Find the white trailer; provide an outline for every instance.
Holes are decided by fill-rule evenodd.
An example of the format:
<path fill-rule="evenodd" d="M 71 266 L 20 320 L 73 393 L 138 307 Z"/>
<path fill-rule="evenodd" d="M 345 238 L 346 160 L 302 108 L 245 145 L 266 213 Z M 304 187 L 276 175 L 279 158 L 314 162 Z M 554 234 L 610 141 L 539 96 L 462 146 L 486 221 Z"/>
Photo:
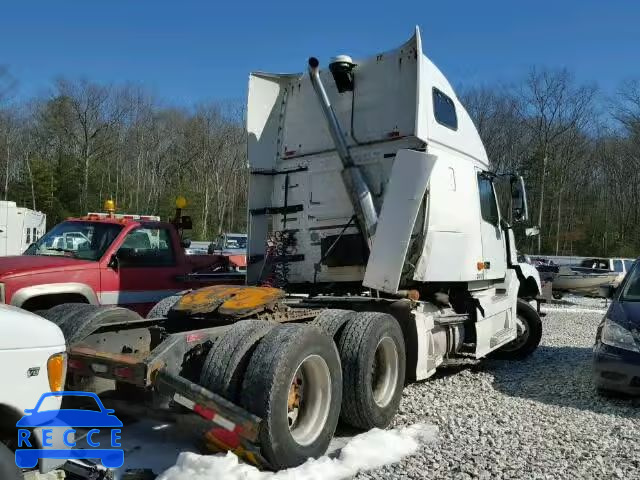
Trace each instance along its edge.
<path fill-rule="evenodd" d="M 31 244 L 38 240 L 46 231 L 46 215 L 41 212 L 22 207 L 18 207 L 16 203 L 11 201 L 0 201 L 0 256 L 6 256 L 21 255 L 27 248 Z"/>

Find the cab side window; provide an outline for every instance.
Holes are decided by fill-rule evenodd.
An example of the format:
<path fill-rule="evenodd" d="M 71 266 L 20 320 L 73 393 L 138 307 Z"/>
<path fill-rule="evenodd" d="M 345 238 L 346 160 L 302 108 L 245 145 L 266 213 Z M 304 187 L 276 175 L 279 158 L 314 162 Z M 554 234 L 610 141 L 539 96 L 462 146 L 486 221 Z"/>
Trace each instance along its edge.
<path fill-rule="evenodd" d="M 452 99 L 440 90 L 434 87 L 433 90 L 433 106 L 435 119 L 440 124 L 453 130 L 457 130 L 458 125 L 457 116 L 454 103 Z"/>
<path fill-rule="evenodd" d="M 622 260 L 615 259 L 613 262 L 614 271 L 617 272 L 621 273 L 624 272 L 623 264 Z"/>
<path fill-rule="evenodd" d="M 119 265 L 123 267 L 154 267 L 171 266 L 175 264 L 175 256 L 169 231 L 165 229 L 143 228 L 138 228 L 129 233 L 124 240 L 122 245 L 118 251 L 118 257 Z"/>
<path fill-rule="evenodd" d="M 496 226 L 499 224 L 499 214 L 492 182 L 490 178 L 482 174 L 478 174 L 478 182 L 480 199 L 481 215 L 483 220 Z"/>

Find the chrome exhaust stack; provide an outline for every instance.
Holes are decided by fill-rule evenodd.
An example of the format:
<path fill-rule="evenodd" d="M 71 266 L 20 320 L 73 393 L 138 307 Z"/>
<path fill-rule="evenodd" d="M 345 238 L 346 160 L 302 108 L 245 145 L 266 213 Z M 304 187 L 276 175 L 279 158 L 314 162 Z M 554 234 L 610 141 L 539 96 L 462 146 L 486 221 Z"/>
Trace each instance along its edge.
<path fill-rule="evenodd" d="M 364 236 L 369 249 L 371 249 L 378 219 L 378 215 L 373 200 L 373 196 L 360 169 L 353 162 L 346 140 L 319 75 L 319 62 L 315 57 L 311 57 L 308 62 L 310 79 L 324 114 L 332 138 L 343 165 L 342 178 L 354 209 L 359 228 Z"/>

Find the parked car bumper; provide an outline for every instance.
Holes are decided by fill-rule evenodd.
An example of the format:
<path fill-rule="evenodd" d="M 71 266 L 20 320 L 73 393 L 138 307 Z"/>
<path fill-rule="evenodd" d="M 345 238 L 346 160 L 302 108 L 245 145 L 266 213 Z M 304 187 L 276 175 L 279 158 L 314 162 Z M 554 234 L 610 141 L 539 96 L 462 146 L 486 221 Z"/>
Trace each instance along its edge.
<path fill-rule="evenodd" d="M 594 348 L 594 380 L 597 387 L 601 389 L 635 395 L 640 395 L 640 353 L 633 352 L 609 346 L 598 341 Z"/>

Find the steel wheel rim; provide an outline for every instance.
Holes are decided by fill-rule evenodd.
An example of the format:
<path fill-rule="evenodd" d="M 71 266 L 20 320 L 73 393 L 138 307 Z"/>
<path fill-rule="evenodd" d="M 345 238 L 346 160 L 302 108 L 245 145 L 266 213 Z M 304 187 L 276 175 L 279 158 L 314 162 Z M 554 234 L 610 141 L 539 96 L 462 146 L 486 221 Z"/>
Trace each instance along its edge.
<path fill-rule="evenodd" d="M 331 399 L 331 376 L 329 368 L 325 360 L 317 354 L 308 356 L 300 362 L 291 378 L 286 407 L 287 419 L 290 433 L 295 442 L 302 446 L 308 445 L 317 439 L 326 424 L 329 414 Z"/>
<path fill-rule="evenodd" d="M 380 407 L 385 407 L 390 403 L 394 396 L 397 387 L 399 362 L 398 353 L 394 340 L 388 336 L 382 338 L 378 343 L 376 348 L 372 370 L 372 389 L 374 402 Z"/>
<path fill-rule="evenodd" d="M 527 343 L 530 333 L 529 331 L 528 322 L 519 315 L 516 316 L 517 337 L 512 341 L 501 347 L 503 351 L 513 351 L 517 350 Z"/>

